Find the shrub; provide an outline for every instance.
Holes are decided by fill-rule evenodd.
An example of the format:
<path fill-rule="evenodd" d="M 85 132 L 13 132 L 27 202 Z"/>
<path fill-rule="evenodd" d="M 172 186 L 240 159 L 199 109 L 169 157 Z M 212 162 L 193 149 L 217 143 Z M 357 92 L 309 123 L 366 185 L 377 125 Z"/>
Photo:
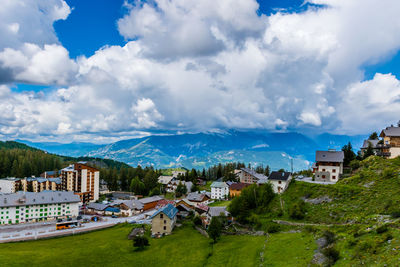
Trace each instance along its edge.
<path fill-rule="evenodd" d="M 280 225 L 279 225 L 275 223 L 271 222 L 267 224 L 266 227 L 266 231 L 269 233 L 275 233 L 280 231 Z"/>
<path fill-rule="evenodd" d="M 328 261 L 328 266 L 332 266 L 338 260 L 340 255 L 338 250 L 333 246 L 329 247 L 328 247 L 322 250 L 322 253 L 327 257 Z"/>
<path fill-rule="evenodd" d="M 357 240 L 355 238 L 351 237 L 347 240 L 347 245 L 349 248 L 353 247 L 357 244 Z"/>
<path fill-rule="evenodd" d="M 329 245 L 335 242 L 335 234 L 332 232 L 328 230 L 327 230 L 323 232 L 323 236 L 326 240 L 327 241 L 327 245 Z"/>
<path fill-rule="evenodd" d="M 147 246 L 149 246 L 149 242 L 147 238 L 148 237 L 142 236 L 136 236 L 133 240 L 133 246 L 137 248 L 137 250 L 142 250 Z"/>
<path fill-rule="evenodd" d="M 376 232 L 377 234 L 381 234 L 388 231 L 388 229 L 387 225 L 382 225 L 378 227 L 377 226 Z"/>
<path fill-rule="evenodd" d="M 304 218 L 305 216 L 305 205 L 304 201 L 301 200 L 291 206 L 289 210 L 289 215 L 292 219 L 296 219 L 300 220 Z"/>
<path fill-rule="evenodd" d="M 400 218 L 400 211 L 395 211 L 391 213 L 391 217 L 394 218 Z"/>
<path fill-rule="evenodd" d="M 202 224 L 202 221 L 200 217 L 199 216 L 195 216 L 193 219 L 193 221 L 194 225 L 199 226 L 203 225 Z"/>
<path fill-rule="evenodd" d="M 305 232 L 311 233 L 315 233 L 316 231 L 316 229 L 312 226 L 308 225 L 304 227 Z"/>
<path fill-rule="evenodd" d="M 353 170 L 355 170 L 359 168 L 360 166 L 360 161 L 355 159 L 356 160 L 351 161 L 349 165 L 349 167 Z"/>

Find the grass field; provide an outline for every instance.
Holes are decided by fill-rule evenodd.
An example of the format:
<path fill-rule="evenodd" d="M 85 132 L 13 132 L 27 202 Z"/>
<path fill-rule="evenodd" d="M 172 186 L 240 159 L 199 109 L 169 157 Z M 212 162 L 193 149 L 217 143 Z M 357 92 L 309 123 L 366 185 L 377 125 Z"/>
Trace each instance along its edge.
<path fill-rule="evenodd" d="M 7 266 L 54 266 L 153 266 L 189 266 L 194 267 L 199 266 L 260 266 L 260 252 L 263 250 L 266 238 L 265 236 L 224 236 L 214 245 L 190 226 L 184 226 L 175 230 L 172 235 L 159 239 L 150 239 L 150 247 L 142 251 L 135 251 L 131 241 L 126 238 L 132 227 L 131 225 L 120 225 L 112 228 L 80 235 L 17 243 L 0 244 L 0 266 Z M 292 239 L 288 240 L 298 246 L 303 245 L 303 241 Z M 303 250 L 301 250 L 297 257 L 303 257 Z M 290 255 L 296 255 L 293 250 Z"/>
<path fill-rule="evenodd" d="M 221 206 L 229 206 L 229 205 L 231 201 L 230 200 L 228 201 L 216 201 L 208 205 L 208 206 L 212 207 Z"/>

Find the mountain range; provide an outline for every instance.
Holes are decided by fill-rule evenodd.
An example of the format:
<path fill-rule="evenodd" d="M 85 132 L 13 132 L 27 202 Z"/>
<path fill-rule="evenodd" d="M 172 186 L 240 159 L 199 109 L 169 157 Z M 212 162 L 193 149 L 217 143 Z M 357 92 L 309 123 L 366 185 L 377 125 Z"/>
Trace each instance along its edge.
<path fill-rule="evenodd" d="M 278 132 L 229 130 L 223 133 L 202 133 L 190 134 L 158 135 L 119 141 L 114 143 L 103 145 L 88 143 L 77 143 L 65 144 L 50 142 L 42 143 L 17 140 L 30 146 L 52 153 L 69 156 L 87 156 L 111 159 L 124 162 L 133 166 L 153 166 L 157 168 L 163 168 L 182 167 L 199 169 L 216 164 L 237 161 L 249 163 L 253 166 L 260 165 L 268 165 L 273 169 L 283 168 L 290 171 L 292 162 L 294 170 L 304 169 L 310 166 L 315 157 L 315 150 L 322 149 L 339 149 L 350 141 L 356 150 L 360 147 L 365 136 L 354 136 L 323 134 L 311 137 L 299 133 L 291 132 L 284 133 Z"/>

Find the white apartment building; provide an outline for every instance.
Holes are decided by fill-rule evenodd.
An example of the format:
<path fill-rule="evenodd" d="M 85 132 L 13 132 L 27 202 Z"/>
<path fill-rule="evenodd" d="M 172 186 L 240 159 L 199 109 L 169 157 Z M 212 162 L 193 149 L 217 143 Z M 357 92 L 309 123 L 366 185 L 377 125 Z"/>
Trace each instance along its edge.
<path fill-rule="evenodd" d="M 20 180 L 19 178 L 9 177 L 7 178 L 0 179 L 0 193 L 14 193 L 18 191 Z"/>
<path fill-rule="evenodd" d="M 52 220 L 60 218 L 71 218 L 79 215 L 80 198 L 72 192 L 49 191 L 51 192 L 41 192 L 37 193 L 29 192 L 21 192 L 9 194 L 4 194 L 0 195 L 0 225 L 9 224 L 16 224 L 28 222 L 32 222 Z"/>
<path fill-rule="evenodd" d="M 229 193 L 229 186 L 224 182 L 213 182 L 211 185 L 211 199 L 225 199 L 228 197 Z"/>

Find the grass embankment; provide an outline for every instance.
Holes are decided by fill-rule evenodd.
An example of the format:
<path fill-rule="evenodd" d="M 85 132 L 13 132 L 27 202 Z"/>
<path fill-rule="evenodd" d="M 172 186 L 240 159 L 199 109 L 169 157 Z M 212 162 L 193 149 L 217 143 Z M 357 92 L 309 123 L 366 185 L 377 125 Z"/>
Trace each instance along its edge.
<path fill-rule="evenodd" d="M 227 201 L 216 201 L 212 203 L 211 203 L 207 206 L 213 207 L 228 206 L 229 206 L 229 205 L 231 201 L 229 200 Z"/>
<path fill-rule="evenodd" d="M 132 228 L 132 225 L 121 225 L 108 229 L 79 235 L 43 240 L 4 244 L 0 244 L 0 261 L 2 266 L 48 266 L 51 262 L 51 266 L 177 266 L 259 266 L 261 262 L 260 253 L 276 246 L 274 235 L 270 237 L 272 241 L 267 241 L 267 248 L 264 249 L 266 236 L 222 236 L 218 243 L 212 245 L 208 239 L 201 235 L 190 226 L 185 226 L 175 229 L 172 235 L 159 239 L 150 239 L 150 246 L 143 251 L 135 251 L 132 245 L 132 241 L 128 240 L 127 236 Z M 286 247 L 281 242 L 281 253 L 287 253 Z M 296 257 L 303 257 L 304 251 L 300 248 Z M 297 240 L 296 236 L 291 233 L 292 238 L 288 242 Z M 294 251 L 289 255 L 295 255 Z M 310 257 L 307 262 L 311 261 Z"/>

